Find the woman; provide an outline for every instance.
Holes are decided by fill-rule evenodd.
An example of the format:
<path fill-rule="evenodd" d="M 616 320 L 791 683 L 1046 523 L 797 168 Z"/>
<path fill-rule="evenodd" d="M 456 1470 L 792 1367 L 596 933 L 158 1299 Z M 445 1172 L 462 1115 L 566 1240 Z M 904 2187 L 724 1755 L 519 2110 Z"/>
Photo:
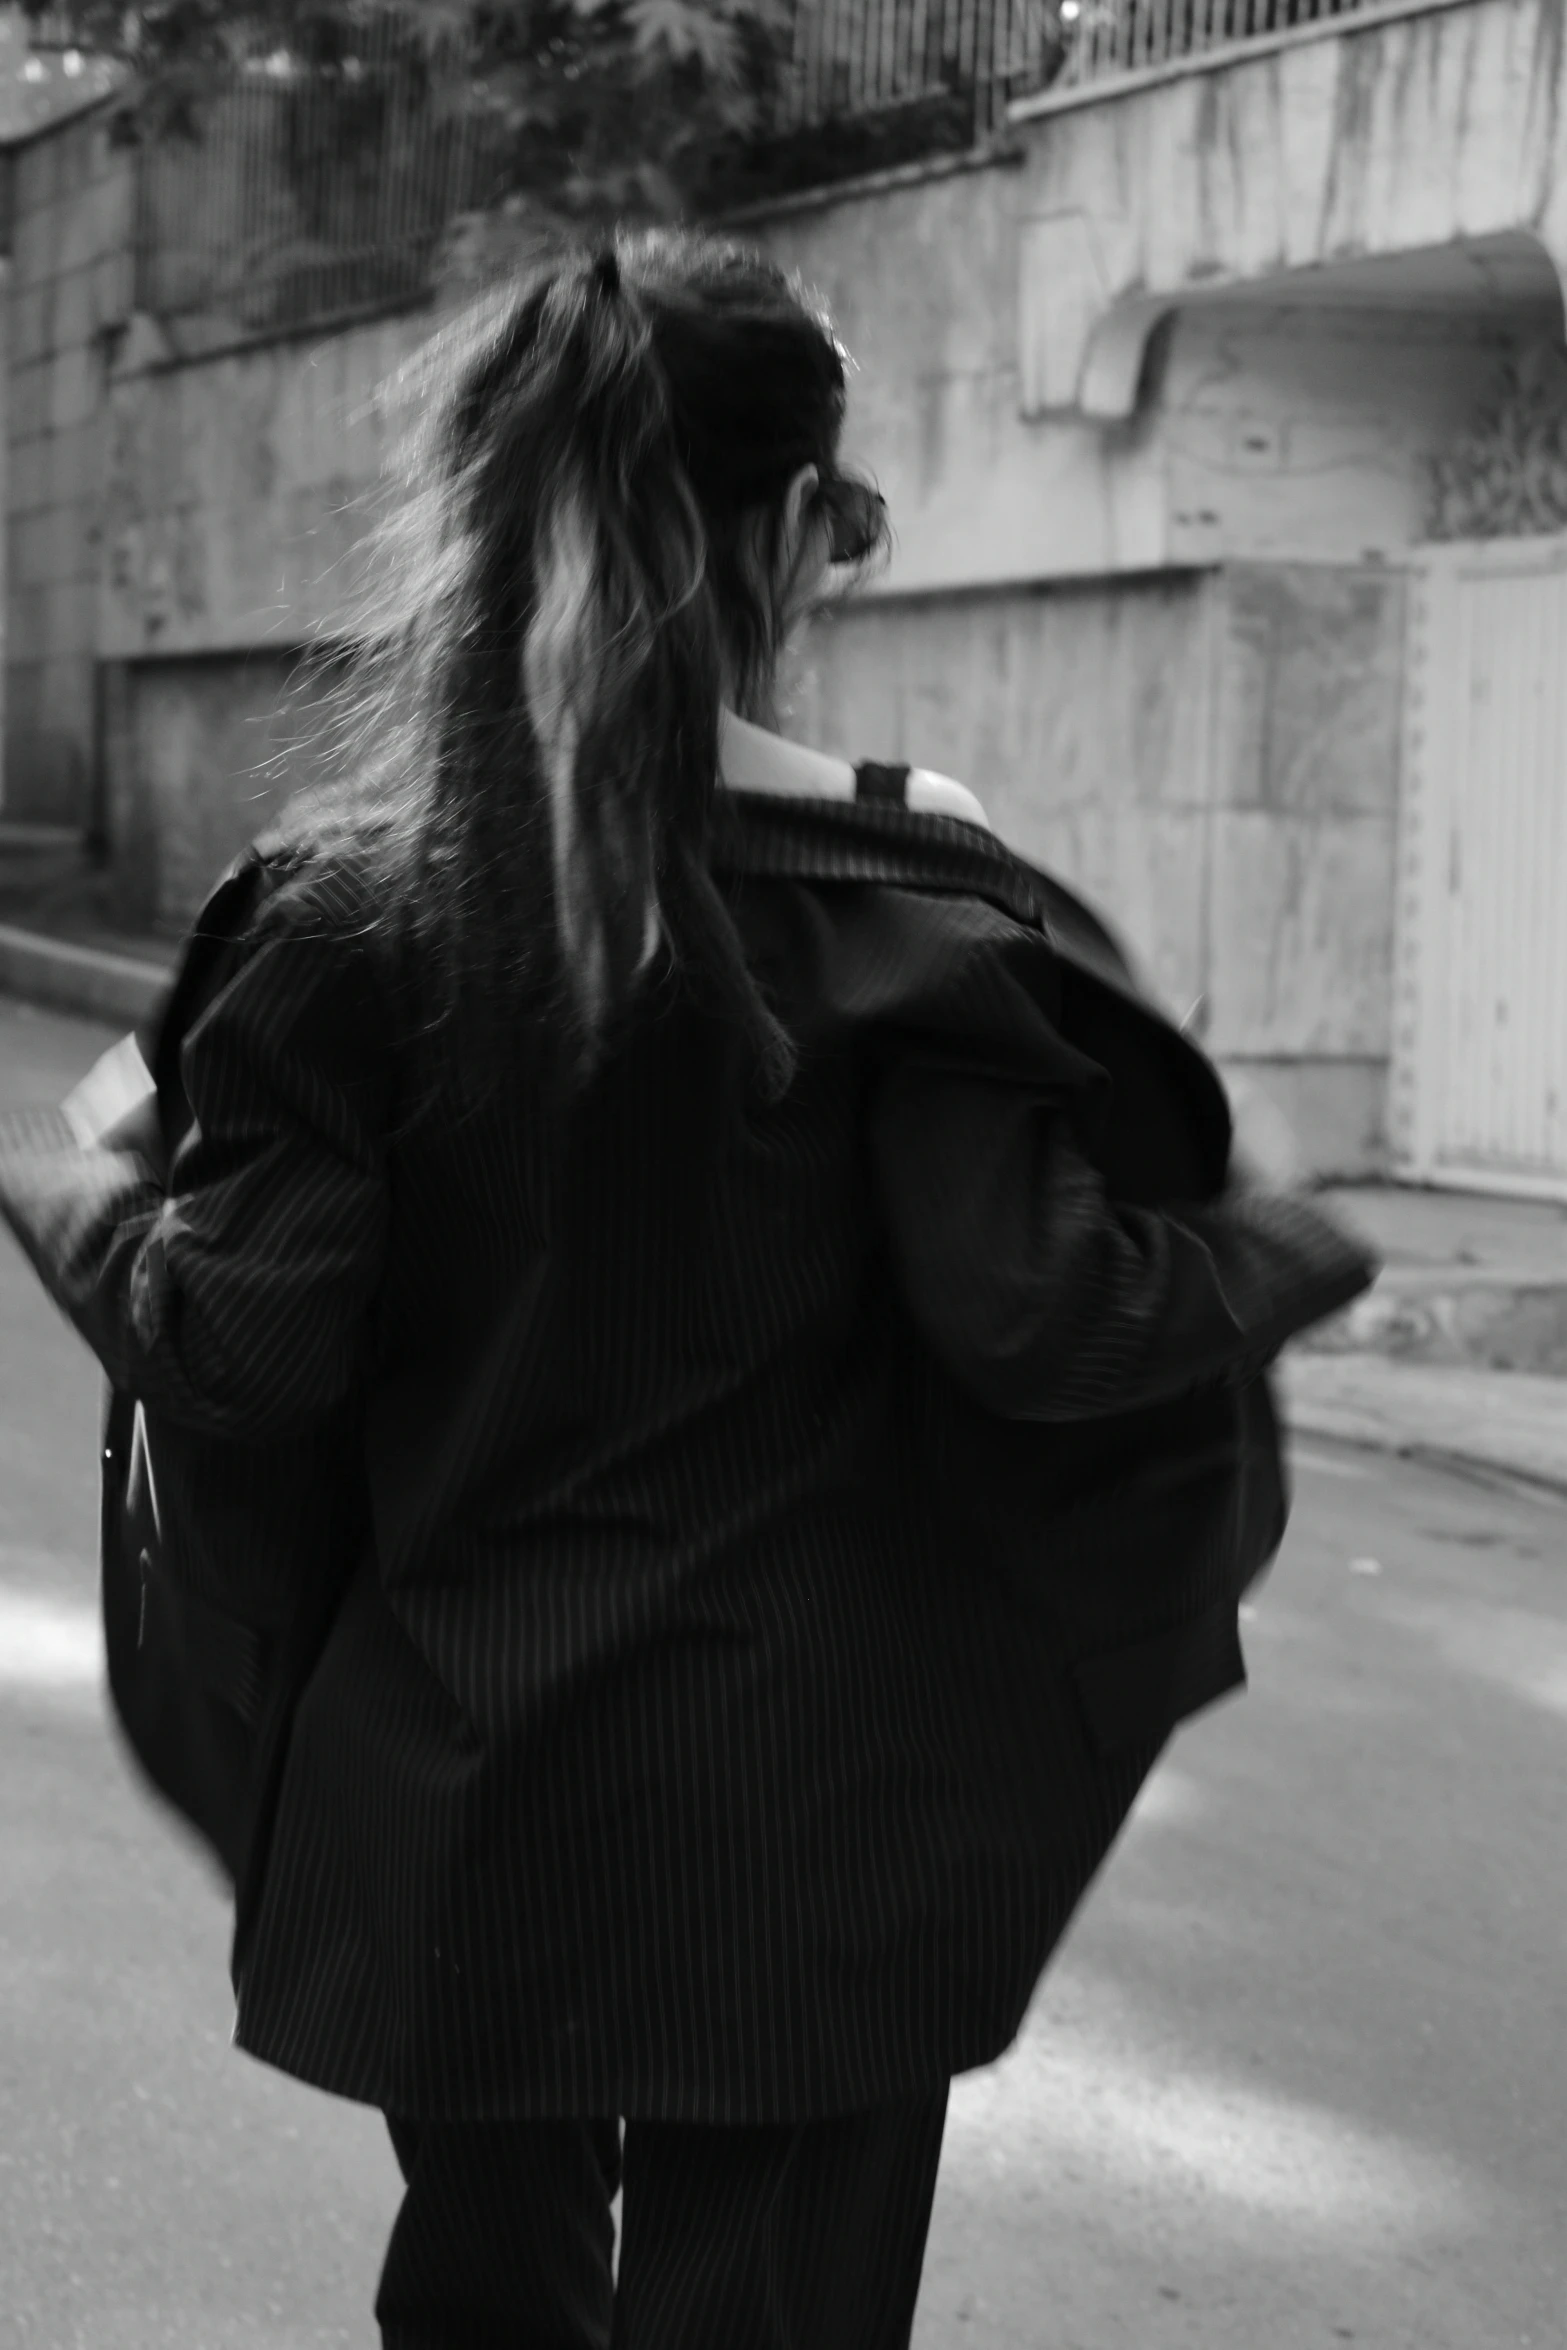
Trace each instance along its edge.
<path fill-rule="evenodd" d="M 164 1179 L 122 1137 L 78 1179 L 64 1159 L 8 1212 L 114 1381 L 229 1502 L 236 1612 L 265 1616 L 275 1581 L 331 1585 L 336 1612 L 294 1716 L 264 1854 L 235 1942 L 239 2043 L 306 2080 L 384 2108 L 407 2183 L 376 2306 L 398 2350 L 508 2343 L 880 2350 L 908 2342 L 951 2076 L 1009 2043 L 1063 1914 L 1049 1836 L 1103 1852 L 1087 1739 L 1048 1631 L 944 1535 L 909 1457 L 908 1364 L 929 1347 L 972 1402 L 1059 1431 L 1220 1391 L 1364 1273 L 1306 1211 L 1222 1202 L 1177 1216 L 1110 1200 L 1092 1159 L 1104 1078 L 1056 1029 L 1063 984 L 1030 882 L 958 787 L 811 760 L 769 737 L 778 656 L 830 569 L 876 552 L 880 502 L 838 469 L 845 364 L 828 326 L 778 271 L 725 246 L 670 237 L 567 262 L 514 293 L 431 377 L 396 625 L 385 628 L 356 784 L 268 849 L 271 892 L 182 1061 L 192 1122 Z M 1145 1700 L 1103 1803 L 1122 1808 L 1187 1698 Z M 614 2284 L 609 2215 L 624 2119 L 624 2235 Z M 300 1499 L 337 1474 L 330 1543 Z"/>

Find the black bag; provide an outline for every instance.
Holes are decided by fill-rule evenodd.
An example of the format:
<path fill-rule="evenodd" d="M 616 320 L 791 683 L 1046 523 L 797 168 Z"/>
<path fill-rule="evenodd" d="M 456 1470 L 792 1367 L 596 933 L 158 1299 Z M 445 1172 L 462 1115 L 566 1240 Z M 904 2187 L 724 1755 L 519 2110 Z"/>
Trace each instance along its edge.
<path fill-rule="evenodd" d="M 317 1658 L 369 1526 L 355 1403 L 342 1406 L 321 1428 L 285 1444 L 246 1446 L 177 1428 L 111 1389 L 102 1451 L 101 1574 L 108 1680 L 113 1709 L 137 1764 L 157 1792 L 196 1830 L 234 1884 L 241 1931 L 265 1850 L 266 1830 L 294 1703 Z M 246 935 L 277 878 L 275 868 L 253 851 L 232 870 L 207 903 L 187 943 L 171 995 L 141 1042 L 156 1088 L 165 1163 L 170 1164 L 192 1120 L 180 1073 L 184 1040 L 237 969 Z M 241 1519 L 252 1577 L 236 1589 L 229 1531 Z M 262 1556 L 276 1565 L 264 1588 L 255 1584 L 254 1561 Z"/>

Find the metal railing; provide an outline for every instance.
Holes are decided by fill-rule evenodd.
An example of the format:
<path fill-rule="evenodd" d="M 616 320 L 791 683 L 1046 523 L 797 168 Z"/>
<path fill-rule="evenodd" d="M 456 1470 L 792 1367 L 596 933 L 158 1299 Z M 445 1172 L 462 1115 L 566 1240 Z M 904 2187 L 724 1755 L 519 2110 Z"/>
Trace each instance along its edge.
<path fill-rule="evenodd" d="M 422 76 L 356 60 L 352 72 L 305 70 L 263 62 L 203 105 L 197 137 L 166 136 L 145 142 L 138 155 L 136 306 L 164 320 L 220 317 L 241 333 L 274 333 L 416 298 L 429 288 L 437 247 L 458 214 L 483 207 L 496 194 L 498 154 L 491 122 L 470 108 L 444 103 Z"/>
<path fill-rule="evenodd" d="M 793 41 L 778 93 L 777 125 L 783 132 L 921 110 L 975 141 L 997 128 L 1011 99 L 1044 88 L 1061 68 L 1063 56 L 1058 0 L 803 0 L 795 19 Z"/>
<path fill-rule="evenodd" d="M 432 43 L 399 12 L 365 0 L 332 18 L 324 11 L 301 54 L 262 36 L 240 43 L 222 82 L 136 139 L 135 305 L 167 323 L 200 320 L 193 348 L 233 336 L 263 336 L 417 298 L 429 290 L 437 248 L 457 216 L 494 200 L 501 160 L 495 119 L 472 104 L 461 42 Z M 120 68 L 80 47 L 79 12 L 63 4 L 28 21 L 32 57 L 54 77 L 111 88 Z"/>
<path fill-rule="evenodd" d="M 67 8 L 49 8 L 26 20 L 25 29 L 29 47 L 36 53 L 79 51 L 81 37 L 72 11 Z"/>
<path fill-rule="evenodd" d="M 1367 10 L 1388 13 L 1389 0 L 801 0 L 779 96 L 779 123 L 784 129 L 860 121 L 943 103 L 957 111 L 969 135 L 978 142 L 1001 124 L 1013 100 L 1090 90 L 1138 75 L 1195 65 L 1208 56 L 1267 40 L 1270 44 Z"/>
<path fill-rule="evenodd" d="M 410 48 L 406 28 L 365 0 L 337 53 L 305 62 L 275 50 L 253 55 L 222 92 L 203 102 L 195 135 L 151 138 L 138 151 L 136 305 L 161 319 L 215 318 L 239 334 L 267 335 L 418 297 L 430 287 L 437 248 L 456 217 L 493 201 L 501 183 L 507 133 L 465 98 L 464 57 Z M 1369 10 L 1386 14 L 1402 0 L 799 0 L 759 150 L 782 137 L 794 185 L 982 143 L 1002 127 L 1013 102 L 1073 103 L 1132 77 L 1178 70 L 1264 40 L 1271 44 Z M 34 35 L 52 44 L 68 37 L 71 12 L 59 9 Z"/>
<path fill-rule="evenodd" d="M 1059 0 L 1059 14 L 1066 39 L 1060 85 L 1065 89 L 1082 88 L 1197 60 L 1211 52 L 1276 38 L 1357 12 L 1377 0 Z"/>

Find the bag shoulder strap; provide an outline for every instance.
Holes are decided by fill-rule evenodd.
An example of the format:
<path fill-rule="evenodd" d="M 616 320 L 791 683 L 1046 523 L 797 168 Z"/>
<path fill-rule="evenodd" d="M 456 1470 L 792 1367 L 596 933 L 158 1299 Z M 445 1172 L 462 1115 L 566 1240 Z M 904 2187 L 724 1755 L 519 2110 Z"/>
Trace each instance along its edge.
<path fill-rule="evenodd" d="M 864 760 L 855 767 L 855 795 L 857 800 L 902 806 L 907 805 L 907 789 L 910 770 L 906 764 L 889 764 Z"/>

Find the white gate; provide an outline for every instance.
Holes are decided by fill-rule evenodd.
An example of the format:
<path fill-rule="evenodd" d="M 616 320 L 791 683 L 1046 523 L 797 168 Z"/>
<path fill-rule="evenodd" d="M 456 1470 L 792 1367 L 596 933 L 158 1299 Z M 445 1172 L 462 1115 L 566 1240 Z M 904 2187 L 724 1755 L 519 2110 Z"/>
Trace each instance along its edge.
<path fill-rule="evenodd" d="M 1436 547 L 1421 554 L 1412 573 L 1400 850 L 1391 1123 L 1395 1159 L 1403 1173 L 1430 1182 L 1567 1197 L 1567 537 Z"/>

